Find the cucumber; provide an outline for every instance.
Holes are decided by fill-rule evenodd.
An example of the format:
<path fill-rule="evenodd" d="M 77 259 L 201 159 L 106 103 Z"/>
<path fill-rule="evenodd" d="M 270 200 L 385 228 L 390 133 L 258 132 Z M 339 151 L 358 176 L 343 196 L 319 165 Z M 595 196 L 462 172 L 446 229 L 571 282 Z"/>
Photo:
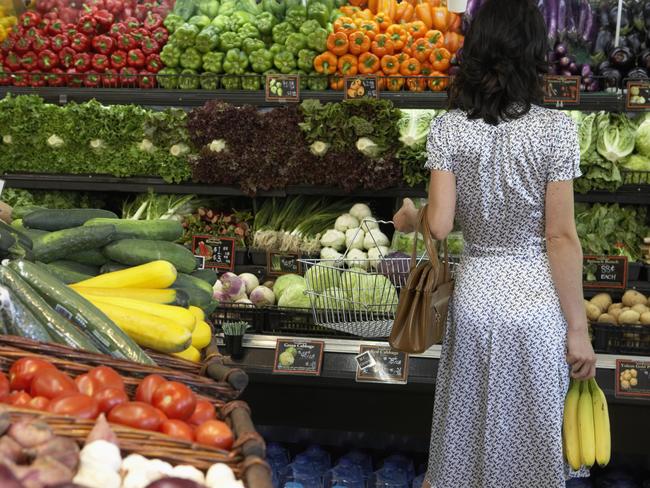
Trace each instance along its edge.
<path fill-rule="evenodd" d="M 56 260 L 48 265 L 54 265 L 63 268 L 82 274 L 91 276 L 95 276 L 99 274 L 99 267 L 79 263 L 74 261 L 64 260 Z"/>
<path fill-rule="evenodd" d="M 212 286 L 217 282 L 218 276 L 214 270 L 205 269 L 203 270 L 198 270 L 191 273 L 191 276 L 205 281 Z"/>
<path fill-rule="evenodd" d="M 78 252 L 64 257 L 65 260 L 69 261 L 73 261 L 78 263 L 96 267 L 102 266 L 108 262 L 107 258 L 103 254 L 100 249 L 89 249 L 84 251 Z"/>
<path fill-rule="evenodd" d="M 0 287 L 0 312 L 7 331 L 10 335 L 14 335 L 30 339 L 39 342 L 52 342 L 52 339 L 43 325 L 36 318 L 26 306 L 17 297 L 8 287 Z"/>
<path fill-rule="evenodd" d="M 120 219 L 97 218 L 87 221 L 84 226 L 109 225 L 114 225 L 116 229 L 116 240 L 127 239 L 144 239 L 164 241 L 176 241 L 182 237 L 183 232 L 183 228 L 180 222 L 173 220 L 138 220 Z"/>
<path fill-rule="evenodd" d="M 189 297 L 189 304 L 201 308 L 207 307 L 212 299 L 212 287 L 206 282 L 190 275 L 179 273 L 176 281 L 172 284 L 171 288 L 187 293 Z"/>
<path fill-rule="evenodd" d="M 23 260 L 15 260 L 8 265 L 15 271 L 56 310 L 71 317 L 71 320 L 92 338 L 95 344 L 101 351 L 120 359 L 125 359 L 144 364 L 156 365 L 142 350 L 139 346 L 92 304 L 83 298 L 51 274 L 37 265 Z"/>
<path fill-rule="evenodd" d="M 38 264 L 46 267 L 50 273 L 51 273 L 60 280 L 67 285 L 77 283 L 93 277 L 94 275 L 81 272 L 71 267 L 67 266 L 68 261 L 55 261 L 49 264 L 38 262 Z M 84 266 L 83 264 L 78 266 Z"/>
<path fill-rule="evenodd" d="M 45 207 L 30 205 L 22 206 L 14 207 L 12 211 L 12 218 L 17 220 L 18 219 L 24 219 L 25 216 L 36 211 L 45 210 L 47 209 Z"/>
<path fill-rule="evenodd" d="M 100 274 L 103 274 L 121 270 L 128 268 L 129 266 L 118 263 L 111 261 L 108 262 L 101 266 L 100 270 Z"/>
<path fill-rule="evenodd" d="M 52 232 L 37 239 L 34 243 L 34 254 L 36 259 L 47 263 L 70 256 L 77 252 L 89 249 L 94 249 L 105 246 L 111 241 L 115 233 L 115 228 L 110 225 L 105 226 L 87 227 L 81 227 L 73 228 Z"/>
<path fill-rule="evenodd" d="M 110 211 L 98 209 L 45 209 L 32 212 L 23 217 L 24 226 L 30 228 L 49 231 L 57 231 L 82 226 L 89 220 L 96 218 L 117 218 L 117 215 Z"/>
<path fill-rule="evenodd" d="M 7 266 L 0 266 L 0 284 L 11 289 L 16 296 L 29 308 L 32 313 L 41 323 L 45 325 L 49 334 L 56 343 L 67 345 L 74 348 L 97 353 L 101 352 L 94 345 L 90 338 L 88 337 L 72 323 L 67 320 L 58 313 L 33 289 L 12 269 Z"/>
<path fill-rule="evenodd" d="M 48 231 L 44 231 L 36 229 L 31 229 L 24 227 L 22 223 L 22 219 L 18 219 L 20 220 L 15 220 L 11 222 L 11 227 L 16 229 L 21 232 L 32 240 L 32 242 L 37 238 L 41 236 L 49 233 Z"/>
<path fill-rule="evenodd" d="M 0 219 L 0 231 L 11 233 L 17 240 L 22 247 L 26 249 L 33 249 L 33 244 L 32 239 L 26 234 L 22 228 L 11 225 L 9 225 Z"/>
<path fill-rule="evenodd" d="M 192 272 L 196 266 L 196 260 L 192 252 L 183 246 L 175 243 L 161 241 L 137 239 L 124 239 L 112 243 L 106 246 L 103 251 L 106 257 L 118 263 L 135 266 L 158 260 L 164 260 L 173 264 L 179 272 L 188 273 Z"/>

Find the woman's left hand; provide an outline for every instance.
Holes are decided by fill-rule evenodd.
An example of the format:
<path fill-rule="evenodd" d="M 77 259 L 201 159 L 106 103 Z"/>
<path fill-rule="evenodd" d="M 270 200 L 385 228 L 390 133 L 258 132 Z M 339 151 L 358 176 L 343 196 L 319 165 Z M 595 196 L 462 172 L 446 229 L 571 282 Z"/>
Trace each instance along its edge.
<path fill-rule="evenodd" d="M 399 210 L 393 217 L 394 226 L 397 231 L 407 233 L 415 231 L 417 223 L 417 217 L 418 211 L 411 199 L 405 197 L 402 206 Z"/>

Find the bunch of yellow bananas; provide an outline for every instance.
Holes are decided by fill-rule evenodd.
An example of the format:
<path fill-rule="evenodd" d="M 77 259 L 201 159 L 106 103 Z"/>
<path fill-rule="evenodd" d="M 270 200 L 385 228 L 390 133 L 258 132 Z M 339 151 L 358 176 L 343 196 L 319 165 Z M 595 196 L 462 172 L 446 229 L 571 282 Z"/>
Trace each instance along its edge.
<path fill-rule="evenodd" d="M 0 5 L 0 42 L 4 41 L 7 36 L 11 33 L 13 27 L 17 22 L 16 16 L 12 15 L 7 15 L 7 11 L 4 6 Z"/>
<path fill-rule="evenodd" d="M 572 470 L 578 470 L 583 466 L 590 468 L 597 462 L 599 466 L 604 467 L 609 463 L 611 452 L 611 445 L 610 426 L 607 402 L 604 393 L 599 387 L 595 379 L 581 381 L 572 379 L 570 387 L 566 397 L 563 422 L 563 437 L 565 457 Z"/>

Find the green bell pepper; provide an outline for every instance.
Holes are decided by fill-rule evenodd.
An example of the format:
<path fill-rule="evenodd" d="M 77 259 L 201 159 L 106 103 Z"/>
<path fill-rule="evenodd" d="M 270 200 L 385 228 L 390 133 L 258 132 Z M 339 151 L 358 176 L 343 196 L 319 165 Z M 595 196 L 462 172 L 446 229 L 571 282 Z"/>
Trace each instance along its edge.
<path fill-rule="evenodd" d="M 291 33 L 287 38 L 285 45 L 286 49 L 290 52 L 295 56 L 297 56 L 299 52 L 307 47 L 307 43 L 306 36 L 300 33 Z"/>
<path fill-rule="evenodd" d="M 288 74 L 296 69 L 296 62 L 295 58 L 291 52 L 287 51 L 283 51 L 274 56 L 274 65 L 281 73 Z"/>
<path fill-rule="evenodd" d="M 286 8 L 287 12 L 291 7 L 298 6 L 302 6 L 303 4 L 302 0 L 285 0 Z"/>
<path fill-rule="evenodd" d="M 334 0 L 334 4 L 337 10 L 338 9 L 346 5 L 347 5 L 347 0 Z"/>
<path fill-rule="evenodd" d="M 165 66 L 170 67 L 175 67 L 179 66 L 180 61 L 180 57 L 182 53 L 181 49 L 172 43 L 167 43 L 162 49 L 160 56 L 161 60 Z"/>
<path fill-rule="evenodd" d="M 179 48 L 184 49 L 188 48 L 194 45 L 195 39 L 199 32 L 199 28 L 193 24 L 185 23 L 177 29 L 174 33 L 172 37 L 172 42 L 176 43 Z"/>
<path fill-rule="evenodd" d="M 189 20 L 194 14 L 195 10 L 194 0 L 177 0 L 174 5 L 173 11 L 172 13 L 179 16 L 185 21 Z"/>
<path fill-rule="evenodd" d="M 238 10 L 231 16 L 231 20 L 234 26 L 234 29 L 238 29 L 237 30 L 246 24 L 254 25 L 255 20 L 255 16 L 246 11 Z"/>
<path fill-rule="evenodd" d="M 262 12 L 262 6 L 257 3 L 256 0 L 238 0 L 239 9 L 247 12 L 255 16 L 256 15 Z"/>
<path fill-rule="evenodd" d="M 308 89 L 316 91 L 324 91 L 328 89 L 328 77 L 326 76 L 320 75 L 314 72 L 311 72 L 307 81 Z"/>
<path fill-rule="evenodd" d="M 281 22 L 273 27 L 272 31 L 273 37 L 273 41 L 284 46 L 288 36 L 296 30 L 287 22 Z"/>
<path fill-rule="evenodd" d="M 200 85 L 202 89 L 207 90 L 217 90 L 219 82 L 219 77 L 216 73 L 206 72 L 200 75 Z"/>
<path fill-rule="evenodd" d="M 163 23 L 164 27 L 168 30 L 169 34 L 172 34 L 179 27 L 185 23 L 183 18 L 175 14 L 169 14 L 165 19 Z"/>
<path fill-rule="evenodd" d="M 256 39 L 260 39 L 260 33 L 254 25 L 250 23 L 246 23 L 237 30 L 237 32 L 243 40 L 244 39 L 251 38 Z"/>
<path fill-rule="evenodd" d="M 206 27 L 210 24 L 211 20 L 210 18 L 204 15 L 196 15 L 189 19 L 188 23 L 192 25 L 196 25 L 199 29 L 200 30 Z"/>
<path fill-rule="evenodd" d="M 303 23 L 307 20 L 307 11 L 305 7 L 301 5 L 297 5 L 287 9 L 285 17 L 285 21 L 292 25 L 295 30 L 298 30 Z"/>
<path fill-rule="evenodd" d="M 220 43 L 219 48 L 222 52 L 226 52 L 229 50 L 237 48 L 241 48 L 242 43 L 242 39 L 237 33 L 233 32 L 224 32 L 220 37 Z"/>
<path fill-rule="evenodd" d="M 225 57 L 225 54 L 221 52 L 210 52 L 203 55 L 203 69 L 208 72 L 217 73 L 223 73 L 223 61 Z"/>
<path fill-rule="evenodd" d="M 250 75 L 245 75 L 241 77 L 242 89 L 246 90 L 255 91 L 260 89 L 261 85 L 261 79 L 259 75 L 252 75 L 248 74 Z"/>
<path fill-rule="evenodd" d="M 200 84 L 200 79 L 198 74 L 195 70 L 191 69 L 183 69 L 180 73 L 178 84 L 180 89 L 187 90 L 195 90 L 199 88 Z"/>
<path fill-rule="evenodd" d="M 280 44 L 276 43 L 273 43 L 269 49 L 269 50 L 274 56 L 281 52 L 285 50 L 284 46 Z"/>
<path fill-rule="evenodd" d="M 212 51 L 218 47 L 219 43 L 219 36 L 216 28 L 212 26 L 208 26 L 201 31 L 197 36 L 195 40 L 195 47 L 198 51 L 202 53 L 206 53 Z"/>
<path fill-rule="evenodd" d="M 270 51 L 266 49 L 260 49 L 250 53 L 249 58 L 250 63 L 253 70 L 257 73 L 263 73 L 272 68 L 273 66 L 274 55 Z"/>
<path fill-rule="evenodd" d="M 218 15 L 222 15 L 231 16 L 234 14 L 237 9 L 237 3 L 233 0 L 226 0 L 225 2 L 221 3 L 221 4 L 218 11 Z"/>
<path fill-rule="evenodd" d="M 213 19 L 218 15 L 220 6 L 218 0 L 201 0 L 198 5 L 199 12 L 203 15 L 207 16 L 211 19 Z"/>
<path fill-rule="evenodd" d="M 301 91 L 306 90 L 308 89 L 307 74 L 308 73 L 302 70 L 298 70 L 293 73 L 290 74 L 295 74 L 299 75 L 299 83 L 300 89 Z"/>
<path fill-rule="evenodd" d="M 272 14 L 278 19 L 283 19 L 285 14 L 286 6 L 284 0 L 262 0 L 262 4 L 263 10 Z"/>
<path fill-rule="evenodd" d="M 306 36 L 307 36 L 313 32 L 321 28 L 320 24 L 315 20 L 306 20 L 300 27 L 299 32 Z"/>
<path fill-rule="evenodd" d="M 307 3 L 307 7 L 309 10 L 309 6 L 313 4 L 321 4 L 325 6 L 327 8 L 328 12 L 336 8 L 336 4 L 335 4 L 334 0 L 308 0 Z"/>
<path fill-rule="evenodd" d="M 319 23 L 321 27 L 326 27 L 329 22 L 331 11 L 327 6 L 321 3 L 311 3 L 307 8 L 307 18 L 311 20 L 315 20 Z"/>
<path fill-rule="evenodd" d="M 245 73 L 248 66 L 249 62 L 248 58 L 244 52 L 237 48 L 228 50 L 226 54 L 223 64 L 223 68 L 226 74 L 231 74 L 240 75 Z"/>
<path fill-rule="evenodd" d="M 227 90 L 237 90 L 241 89 L 241 77 L 233 75 L 225 75 L 227 76 L 222 76 L 221 81 L 223 88 Z"/>
<path fill-rule="evenodd" d="M 339 9 L 335 9 L 331 11 L 329 20 L 332 24 L 333 23 L 340 17 L 344 16 L 344 15 Z"/>
<path fill-rule="evenodd" d="M 319 54 L 315 51 L 305 49 L 299 50 L 298 57 L 297 66 L 302 70 L 308 72 L 312 71 L 314 68 L 314 58 Z"/>
<path fill-rule="evenodd" d="M 202 56 L 200 52 L 196 48 L 190 47 L 184 51 L 180 58 L 180 63 L 181 67 L 189 69 L 196 70 L 200 69 L 202 65 Z"/>
<path fill-rule="evenodd" d="M 264 42 L 258 39 L 247 38 L 243 40 L 242 47 L 243 51 L 248 55 L 255 51 L 265 49 L 266 46 Z"/>
<path fill-rule="evenodd" d="M 262 12 L 256 16 L 255 21 L 255 26 L 261 34 L 271 34 L 273 26 L 278 22 L 271 12 Z"/>
<path fill-rule="evenodd" d="M 219 34 L 226 32 L 232 31 L 234 25 L 230 17 L 225 15 L 220 14 L 211 21 L 211 26 L 215 28 Z"/>
<path fill-rule="evenodd" d="M 319 28 L 307 35 L 307 47 L 321 53 L 327 51 L 327 41 L 328 33 L 326 29 L 318 27 Z"/>
<path fill-rule="evenodd" d="M 158 72 L 156 76 L 156 79 L 159 86 L 165 89 L 174 89 L 178 88 L 178 70 L 171 68 L 164 68 Z"/>

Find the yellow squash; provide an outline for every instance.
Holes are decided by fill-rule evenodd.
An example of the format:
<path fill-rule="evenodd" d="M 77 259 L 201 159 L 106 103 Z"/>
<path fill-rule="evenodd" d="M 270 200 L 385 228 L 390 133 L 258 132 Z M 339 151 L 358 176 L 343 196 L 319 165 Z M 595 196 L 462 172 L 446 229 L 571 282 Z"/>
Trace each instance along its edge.
<path fill-rule="evenodd" d="M 154 288 L 158 289 L 167 288 L 173 284 L 177 276 L 177 272 L 174 266 L 169 262 L 162 260 L 158 260 L 141 265 L 97 276 L 72 285 L 73 288 L 82 287 L 123 288 Z"/>
<path fill-rule="evenodd" d="M 204 321 L 197 322 L 196 327 L 192 333 L 192 346 L 200 350 L 208 346 L 211 340 L 212 336 L 212 330 L 209 324 Z"/>
<path fill-rule="evenodd" d="M 201 354 L 194 346 L 189 346 L 186 350 L 176 353 L 171 354 L 176 357 L 194 362 L 199 363 L 201 359 Z"/>
<path fill-rule="evenodd" d="M 172 304 L 176 299 L 176 290 L 172 289 L 135 288 L 113 288 L 85 287 L 74 285 L 74 290 L 78 293 L 84 295 L 91 295 L 99 297 L 105 297 L 126 298 L 148 302 L 162 304 Z"/>

